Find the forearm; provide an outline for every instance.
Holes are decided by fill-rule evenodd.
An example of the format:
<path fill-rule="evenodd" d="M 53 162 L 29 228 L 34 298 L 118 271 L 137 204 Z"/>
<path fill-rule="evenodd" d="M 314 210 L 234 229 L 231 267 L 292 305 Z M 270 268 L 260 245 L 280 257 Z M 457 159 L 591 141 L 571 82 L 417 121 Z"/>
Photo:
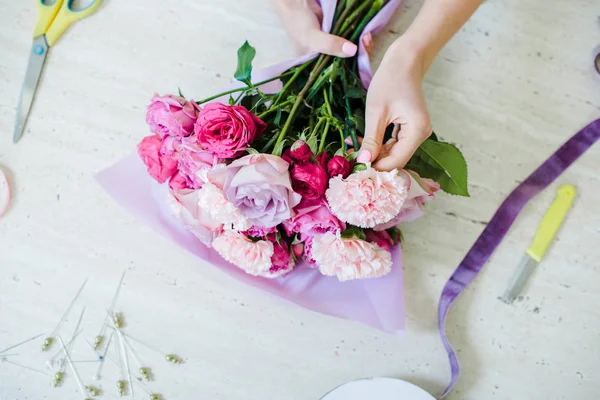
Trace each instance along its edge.
<path fill-rule="evenodd" d="M 424 75 L 437 54 L 474 13 L 483 0 L 426 0 L 416 18 L 403 36 L 394 43 L 393 47 L 399 48 L 398 50 L 406 54 L 407 50 L 415 61 L 419 63 Z"/>

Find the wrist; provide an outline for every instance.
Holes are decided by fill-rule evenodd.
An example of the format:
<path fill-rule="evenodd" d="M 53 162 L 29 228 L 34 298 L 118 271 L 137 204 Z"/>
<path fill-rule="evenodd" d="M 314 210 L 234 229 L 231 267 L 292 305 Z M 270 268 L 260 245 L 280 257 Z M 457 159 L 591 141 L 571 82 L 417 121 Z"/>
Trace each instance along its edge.
<path fill-rule="evenodd" d="M 427 49 L 418 42 L 413 40 L 405 35 L 398 38 L 388 49 L 384 57 L 388 59 L 400 68 L 409 69 L 420 75 L 421 79 L 424 76 L 431 63 L 429 58 Z"/>

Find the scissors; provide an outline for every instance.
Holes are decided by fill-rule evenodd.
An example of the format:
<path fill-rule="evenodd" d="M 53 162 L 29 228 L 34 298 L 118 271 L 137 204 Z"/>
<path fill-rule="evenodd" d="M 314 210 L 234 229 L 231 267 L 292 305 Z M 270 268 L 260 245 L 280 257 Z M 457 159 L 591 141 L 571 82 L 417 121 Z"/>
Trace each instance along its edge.
<path fill-rule="evenodd" d="M 25 77 L 19 99 L 13 137 L 14 144 L 21 138 L 24 128 L 35 94 L 39 80 L 49 48 L 54 44 L 70 24 L 91 15 L 101 4 L 103 0 L 95 0 L 86 7 L 78 10 L 72 8 L 73 0 L 36 0 L 38 7 L 38 20 L 33 35 L 33 42 Z"/>

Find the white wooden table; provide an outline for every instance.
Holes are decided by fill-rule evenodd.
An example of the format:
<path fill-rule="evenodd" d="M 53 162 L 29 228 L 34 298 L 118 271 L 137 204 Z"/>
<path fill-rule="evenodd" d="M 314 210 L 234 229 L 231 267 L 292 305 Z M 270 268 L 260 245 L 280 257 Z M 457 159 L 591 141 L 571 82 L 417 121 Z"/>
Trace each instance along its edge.
<path fill-rule="evenodd" d="M 505 196 L 568 137 L 600 114 L 600 78 L 591 72 L 591 51 L 600 41 L 600 3 L 596 0 L 565 2 L 488 0 L 438 57 L 424 84 L 435 130 L 446 139 L 460 143 L 470 165 L 471 199 L 440 195 L 422 219 L 404 228 L 407 325 L 405 337 L 394 337 L 357 324 L 314 314 L 245 286 L 205 264 L 143 226 L 113 203 L 93 180 L 93 174 L 130 154 L 141 137 L 147 134 L 143 110 L 153 92 L 175 92 L 179 85 L 186 96 L 203 97 L 226 85 L 235 67 L 235 51 L 246 38 L 258 49 L 257 68 L 285 60 L 292 55 L 287 39 L 266 0 L 190 1 L 107 1 L 95 15 L 71 27 L 50 53 L 24 137 L 18 145 L 11 144 L 16 103 L 26 65 L 36 13 L 34 1 L 0 0 L 0 166 L 9 172 L 15 195 L 9 213 L 0 220 L 0 348 L 51 329 L 85 278 L 90 281 L 62 334 L 68 338 L 83 304 L 87 307 L 83 323 L 84 337 L 96 335 L 122 271 L 128 271 L 119 304 L 131 335 L 164 351 L 182 355 L 186 364 L 177 367 L 163 362 L 161 354 L 137 345 L 138 356 L 155 369 L 155 387 L 166 399 L 293 400 L 319 399 L 325 392 L 349 380 L 380 375 L 404 378 L 437 395 L 445 387 L 450 371 L 438 336 L 436 306 L 443 284 Z M 597 399 L 600 388 L 600 182 L 598 170 L 599 146 L 594 147 L 556 185 L 528 206 L 481 276 L 459 300 L 449 318 L 449 334 L 465 370 L 450 399 Z M 498 300 L 556 189 L 561 183 L 573 183 L 580 192 L 556 242 L 521 300 L 509 307 Z M 0 362 L 0 399 L 79 399 L 74 379 L 68 377 L 61 389 L 51 389 L 51 378 Z M 376 38 L 378 54 L 408 26 L 420 3 L 411 1 L 384 33 Z M 44 370 L 47 357 L 39 351 L 41 339 L 19 348 L 14 361 Z M 107 360 L 105 378 L 98 383 L 114 399 L 117 369 Z M 77 365 L 88 385 L 95 366 L 91 363 Z M 73 351 L 74 358 L 85 359 L 87 345 L 81 340 Z M 136 387 L 137 398 L 148 398 L 140 388 Z"/>

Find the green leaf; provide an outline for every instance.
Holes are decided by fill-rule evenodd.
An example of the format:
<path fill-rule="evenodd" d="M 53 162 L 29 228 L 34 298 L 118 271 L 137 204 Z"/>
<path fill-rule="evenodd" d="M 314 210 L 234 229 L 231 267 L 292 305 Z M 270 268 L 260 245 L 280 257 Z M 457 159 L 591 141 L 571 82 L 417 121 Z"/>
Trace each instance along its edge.
<path fill-rule="evenodd" d="M 178 95 L 181 97 L 185 98 L 185 97 L 182 93 L 180 88 L 178 86 Z"/>
<path fill-rule="evenodd" d="M 233 105 L 235 104 L 235 100 L 231 94 L 229 97 L 229 105 Z"/>
<path fill-rule="evenodd" d="M 252 148 L 247 148 L 246 151 L 250 154 L 259 154 L 259 153 L 256 149 Z"/>
<path fill-rule="evenodd" d="M 355 121 L 357 129 L 360 132 L 364 135 L 365 131 L 365 119 L 364 110 L 363 110 L 358 109 L 354 111 L 354 114 L 352 119 Z"/>
<path fill-rule="evenodd" d="M 318 145 L 317 136 L 315 135 L 311 135 L 306 141 L 306 142 L 311 149 L 311 151 L 314 153 L 312 154 L 316 154 Z"/>
<path fill-rule="evenodd" d="M 251 79 L 252 66 L 252 62 L 256 54 L 256 50 L 246 41 L 238 50 L 237 54 L 238 58 L 237 63 L 237 68 L 234 74 L 235 79 L 250 85 Z"/>
<path fill-rule="evenodd" d="M 463 196 L 469 196 L 467 180 L 467 164 L 460 150 L 451 144 L 428 139 L 419 147 L 409 162 L 406 168 L 414 170 L 423 177 L 432 179 L 440 184 L 442 190 L 451 194 Z"/>
<path fill-rule="evenodd" d="M 361 228 L 354 226 L 348 225 L 346 229 L 341 233 L 341 237 L 344 238 L 353 238 L 355 237 L 366 241 L 366 237 L 364 232 Z"/>
<path fill-rule="evenodd" d="M 367 166 L 365 164 L 357 163 L 356 163 L 352 171 L 353 173 L 367 170 Z M 354 154 L 358 152 L 353 153 Z"/>
<path fill-rule="evenodd" d="M 283 147 L 285 146 L 286 140 L 282 140 L 274 149 L 272 154 L 277 156 L 281 156 L 283 152 Z"/>
<path fill-rule="evenodd" d="M 436 142 L 439 142 L 440 141 L 436 133 L 432 131 L 431 136 L 428 138 Z"/>
<path fill-rule="evenodd" d="M 345 93 L 345 95 L 349 98 L 354 98 L 358 99 L 367 97 L 366 96 L 366 92 L 364 88 L 357 86 L 349 88 L 348 89 Z"/>
<path fill-rule="evenodd" d="M 281 106 L 278 106 L 277 110 L 276 115 L 273 122 L 274 124 L 275 125 L 279 127 L 280 125 L 282 115 L 282 111 Z"/>

